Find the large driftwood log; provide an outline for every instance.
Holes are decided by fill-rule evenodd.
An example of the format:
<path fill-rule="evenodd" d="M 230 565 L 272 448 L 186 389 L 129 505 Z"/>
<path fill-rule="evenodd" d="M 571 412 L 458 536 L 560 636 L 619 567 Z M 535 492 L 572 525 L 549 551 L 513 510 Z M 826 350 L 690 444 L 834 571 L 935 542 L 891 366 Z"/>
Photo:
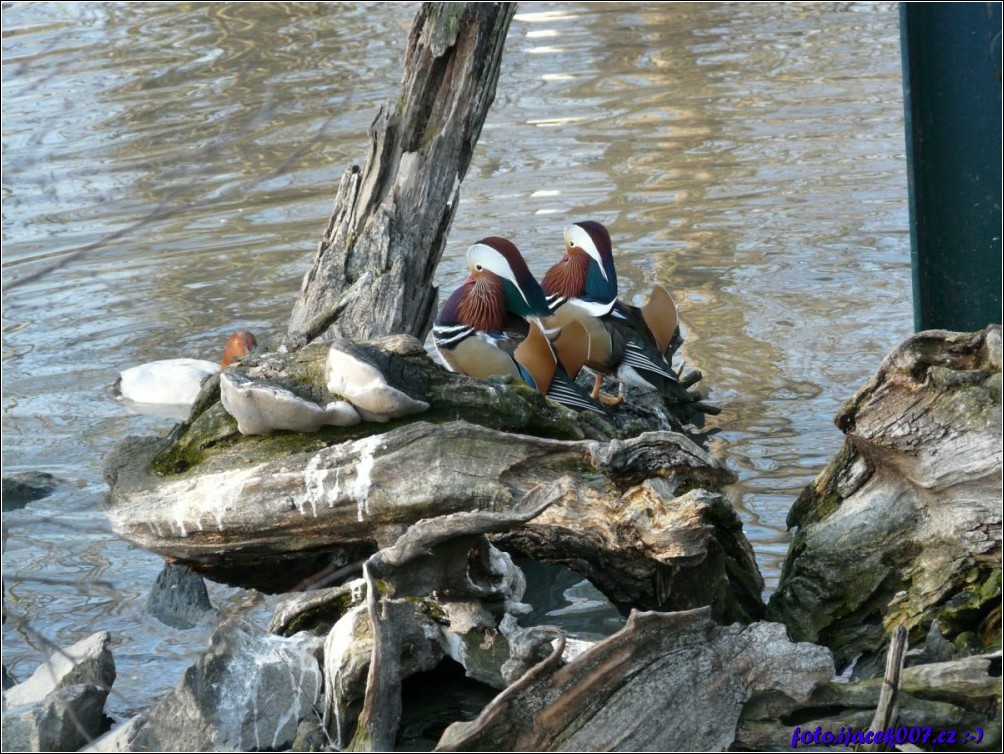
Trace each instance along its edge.
<path fill-rule="evenodd" d="M 296 346 L 327 333 L 356 338 L 404 332 L 423 338 L 431 326 L 437 302 L 437 289 L 431 284 L 458 202 L 459 190 L 495 92 L 506 34 L 516 3 L 424 3 L 413 25 L 405 56 L 401 99 L 380 109 L 372 127 L 369 154 L 362 170 L 352 165 L 342 179 L 331 216 L 312 267 L 306 275 L 287 332 Z"/>
<path fill-rule="evenodd" d="M 848 435 L 843 450 L 802 494 L 789 513 L 788 524 L 799 529 L 792 542 L 778 588 L 770 602 L 768 617 L 786 623 L 796 639 L 817 641 L 831 647 L 840 668 L 858 657 L 855 673 L 865 677 L 881 672 L 882 652 L 892 627 L 903 621 L 909 630 L 912 644 L 922 644 L 934 620 L 959 654 L 1000 647 L 1002 442 L 1001 407 L 1001 327 L 995 326 L 970 335 L 931 330 L 911 337 L 885 359 L 876 377 L 859 391 L 837 415 L 837 425 Z"/>
<path fill-rule="evenodd" d="M 756 694 L 768 691 L 782 692 L 793 700 L 806 700 L 815 688 L 831 679 L 834 666 L 829 652 L 821 647 L 790 642 L 780 624 L 718 626 L 704 609 L 677 613 L 633 613 L 624 629 L 557 670 L 561 648 L 498 696 L 474 722 L 456 724 L 447 729 L 436 750 L 447 751 L 714 751 L 726 749 L 732 742 L 743 705 Z"/>
<path fill-rule="evenodd" d="M 115 530 L 129 540 L 218 580 L 279 592 L 302 586 L 313 573 L 316 582 L 356 565 L 421 519 L 456 513 L 513 511 L 538 502 L 556 502 L 555 513 L 509 541 L 512 547 L 534 558 L 562 562 L 590 577 L 622 608 L 679 609 L 711 604 L 722 619 L 749 621 L 761 616 L 761 579 L 735 513 L 718 493 L 734 476 L 684 435 L 659 430 L 620 441 L 613 424 L 554 405 L 524 385 L 480 382 L 448 373 L 431 362 L 416 339 L 401 336 L 352 348 L 379 366 L 391 386 L 430 406 L 426 412 L 385 423 L 366 422 L 309 433 L 284 432 L 244 437 L 208 389 L 189 422 L 165 440 L 127 444 L 105 466 L 112 490 L 105 507 Z M 319 372 L 325 362 L 325 348 L 313 345 L 292 354 L 260 354 L 231 370 L 243 380 L 260 379 L 323 407 L 334 400 Z"/>

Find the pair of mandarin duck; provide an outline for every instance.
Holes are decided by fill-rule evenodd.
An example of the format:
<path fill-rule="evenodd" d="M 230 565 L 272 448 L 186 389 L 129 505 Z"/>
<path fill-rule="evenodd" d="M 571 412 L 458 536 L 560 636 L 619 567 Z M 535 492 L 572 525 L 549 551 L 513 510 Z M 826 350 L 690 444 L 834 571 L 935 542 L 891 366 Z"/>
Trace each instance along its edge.
<path fill-rule="evenodd" d="M 506 238 L 488 237 L 470 247 L 466 253 L 470 276 L 446 301 L 433 326 L 436 349 L 451 370 L 481 379 L 496 375 L 517 377 L 550 398 L 577 411 L 587 410 L 601 414 L 624 399 L 624 384 L 664 394 L 680 402 L 694 401 L 672 367 L 672 357 L 681 342 L 676 304 L 662 285 L 656 285 L 646 306 L 639 308 L 620 302 L 609 231 L 597 221 L 583 221 L 564 229 L 565 256 L 537 283 L 517 247 Z M 591 394 L 574 381 L 582 366 L 596 374 Z M 618 397 L 606 396 L 599 391 L 606 375 L 622 383 Z"/>

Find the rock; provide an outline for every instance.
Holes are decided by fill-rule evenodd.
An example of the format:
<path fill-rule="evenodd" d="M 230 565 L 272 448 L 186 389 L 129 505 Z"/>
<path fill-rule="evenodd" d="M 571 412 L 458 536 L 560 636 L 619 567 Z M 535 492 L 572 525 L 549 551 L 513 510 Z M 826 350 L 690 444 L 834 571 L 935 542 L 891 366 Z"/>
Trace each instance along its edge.
<path fill-rule="evenodd" d="M 130 748 L 135 751 L 277 750 L 287 747 L 294 739 L 300 721 L 314 714 L 314 705 L 319 701 L 322 684 L 320 668 L 313 655 L 321 641 L 305 633 L 288 639 L 270 635 L 238 616 L 228 620 L 212 635 L 208 650 L 187 670 L 181 683 L 149 711 L 133 733 Z"/>
<path fill-rule="evenodd" d="M 175 628 L 184 629 L 192 628 L 205 618 L 207 613 L 214 613 L 203 578 L 186 566 L 167 563 L 160 572 L 149 594 L 147 602 L 147 610 L 160 621 Z"/>
<path fill-rule="evenodd" d="M 30 503 L 48 496 L 53 492 L 57 485 L 57 479 L 50 474 L 43 472 L 18 472 L 2 478 L 2 511 L 6 512 L 21 509 Z"/>
<path fill-rule="evenodd" d="M 115 666 L 110 647 L 110 636 L 108 632 L 99 632 L 63 650 L 58 650 L 27 679 L 5 692 L 5 702 L 10 707 L 39 702 L 52 692 L 73 685 L 92 685 L 107 690 L 111 688 L 115 678 Z"/>
<path fill-rule="evenodd" d="M 315 719 L 309 719 L 300 721 L 295 738 L 289 749 L 295 752 L 314 752 L 331 751 L 331 743 L 327 736 L 321 723 Z"/>
<path fill-rule="evenodd" d="M 918 742 L 923 750 L 955 749 L 959 748 L 998 751 L 1001 747 L 1001 652 L 940 663 L 930 663 L 904 669 L 897 698 L 898 718 L 895 727 L 918 728 L 920 735 L 931 739 Z M 873 717 L 883 691 L 884 679 L 876 678 L 849 682 L 832 681 L 818 687 L 807 699 L 796 703 L 788 697 L 762 697 L 744 708 L 733 750 L 774 751 L 791 748 L 794 729 L 811 732 L 817 729 L 838 733 L 843 729 L 853 734 L 873 729 Z M 940 731 L 957 731 L 956 746 L 938 746 L 936 739 Z M 978 727 L 983 731 L 982 741 L 966 743 L 962 737 L 966 731 L 975 733 Z"/>
<path fill-rule="evenodd" d="M 794 700 L 805 700 L 833 675 L 832 659 L 826 648 L 790 642 L 782 625 L 767 623 L 721 626 L 712 622 L 708 608 L 676 613 L 632 613 L 623 630 L 585 651 L 564 667 L 558 668 L 564 644 L 559 643 L 549 658 L 532 669 L 486 707 L 475 721 L 451 725 L 441 739 L 436 751 L 586 751 L 720 751 L 730 747 L 744 703 L 764 693 L 782 693 Z"/>
<path fill-rule="evenodd" d="M 789 527 L 797 527 L 778 587 L 770 601 L 768 618 L 786 623 L 795 639 L 821 642 L 833 650 L 839 668 L 856 659 L 855 674 L 865 677 L 881 673 L 881 658 L 890 628 L 903 621 L 909 630 L 911 645 L 923 645 L 936 619 L 943 635 L 960 653 L 969 654 L 1000 647 L 1002 446 L 1001 403 L 1001 327 L 970 334 L 929 331 L 910 337 L 885 359 L 877 375 L 842 408 L 835 421 L 848 437 L 840 453 L 798 499 L 788 516 Z"/>
<path fill-rule="evenodd" d="M 139 731 L 146 723 L 149 716 L 149 712 L 144 712 L 113 728 L 78 750 L 84 752 L 127 752 L 136 751 L 133 747 L 133 741 Z"/>
<path fill-rule="evenodd" d="M 9 706 L 3 715 L 2 736 L 2 751 L 75 751 L 94 739 L 101 733 L 104 722 L 103 708 L 109 692 L 109 688 L 86 683 L 78 683 L 57 688 L 38 701 Z"/>

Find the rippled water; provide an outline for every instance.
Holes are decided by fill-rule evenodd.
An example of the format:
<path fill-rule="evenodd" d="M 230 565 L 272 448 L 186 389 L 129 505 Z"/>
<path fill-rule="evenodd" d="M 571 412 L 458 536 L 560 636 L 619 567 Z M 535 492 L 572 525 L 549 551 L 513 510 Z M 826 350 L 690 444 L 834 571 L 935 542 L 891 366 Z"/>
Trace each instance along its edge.
<path fill-rule="evenodd" d="M 282 332 L 344 168 L 365 155 L 367 130 L 379 104 L 398 93 L 401 54 L 416 6 L 377 3 L 191 4 L 4 3 L 3 7 L 3 472 L 46 470 L 63 480 L 56 494 L 6 515 L 4 661 L 23 677 L 48 651 L 48 642 L 65 645 L 101 628 L 113 631 L 120 676 L 109 704 L 112 715 L 125 715 L 174 684 L 211 627 L 179 633 L 144 615 L 143 604 L 161 561 L 114 538 L 103 516 L 101 457 L 123 435 L 164 431 L 169 420 L 127 414 L 104 390 L 121 367 L 176 355 L 211 357 L 237 325 L 263 333 Z M 679 302 L 687 341 L 682 352 L 723 407 L 713 448 L 741 478 L 731 492 L 771 588 L 786 548 L 784 517 L 795 496 L 841 444 L 831 416 L 912 328 L 897 10 L 895 4 L 525 4 L 511 27 L 496 100 L 485 126 L 438 276 L 445 294 L 462 279 L 465 246 L 488 234 L 515 239 L 539 273 L 559 257 L 562 226 L 577 219 L 598 218 L 612 229 L 624 296 L 642 295 L 654 279 L 667 283 Z M 214 585 L 211 597 L 227 612 L 260 603 L 255 596 Z M 589 600 L 575 591 L 568 610 L 589 612 Z"/>

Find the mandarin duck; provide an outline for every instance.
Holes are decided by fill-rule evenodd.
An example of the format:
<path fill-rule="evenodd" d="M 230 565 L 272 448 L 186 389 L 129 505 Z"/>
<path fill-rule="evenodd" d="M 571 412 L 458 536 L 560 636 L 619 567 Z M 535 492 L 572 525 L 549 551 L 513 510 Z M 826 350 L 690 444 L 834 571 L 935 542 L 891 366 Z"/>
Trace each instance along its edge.
<path fill-rule="evenodd" d="M 680 402 L 688 403 L 694 400 L 684 387 L 672 367 L 672 357 L 681 342 L 677 309 L 674 300 L 662 285 L 655 286 L 646 305 L 640 308 L 623 303 L 618 299 L 617 282 L 609 233 L 603 225 L 594 221 L 584 221 L 565 227 L 565 256 L 546 273 L 542 285 L 554 313 L 547 325 L 565 328 L 572 322 L 580 322 L 589 333 L 590 353 L 585 365 L 597 375 L 591 397 L 614 406 L 623 400 L 623 384 L 629 384 L 647 391 L 657 390 Z M 600 389 L 604 375 L 614 376 L 622 384 L 618 397 L 600 396 Z"/>
<path fill-rule="evenodd" d="M 495 375 L 519 378 L 550 398 L 577 411 L 586 410 L 606 414 L 569 375 L 559 362 L 550 338 L 553 333 L 544 329 L 543 319 L 551 313 L 542 290 L 516 246 L 505 238 L 489 237 L 470 247 L 466 253 L 470 276 L 447 300 L 434 323 L 433 332 L 436 349 L 450 370 L 480 379 Z M 588 334 L 582 326 L 573 322 L 561 337 L 563 361 L 577 372 L 588 356 Z"/>
<path fill-rule="evenodd" d="M 112 387 L 113 393 L 122 400 L 138 404 L 150 404 L 170 406 L 190 406 L 195 400 L 204 382 L 210 377 L 230 365 L 257 346 L 256 339 L 252 333 L 242 330 L 233 334 L 228 341 L 221 362 L 187 358 L 170 359 L 151 362 L 123 370 Z"/>

